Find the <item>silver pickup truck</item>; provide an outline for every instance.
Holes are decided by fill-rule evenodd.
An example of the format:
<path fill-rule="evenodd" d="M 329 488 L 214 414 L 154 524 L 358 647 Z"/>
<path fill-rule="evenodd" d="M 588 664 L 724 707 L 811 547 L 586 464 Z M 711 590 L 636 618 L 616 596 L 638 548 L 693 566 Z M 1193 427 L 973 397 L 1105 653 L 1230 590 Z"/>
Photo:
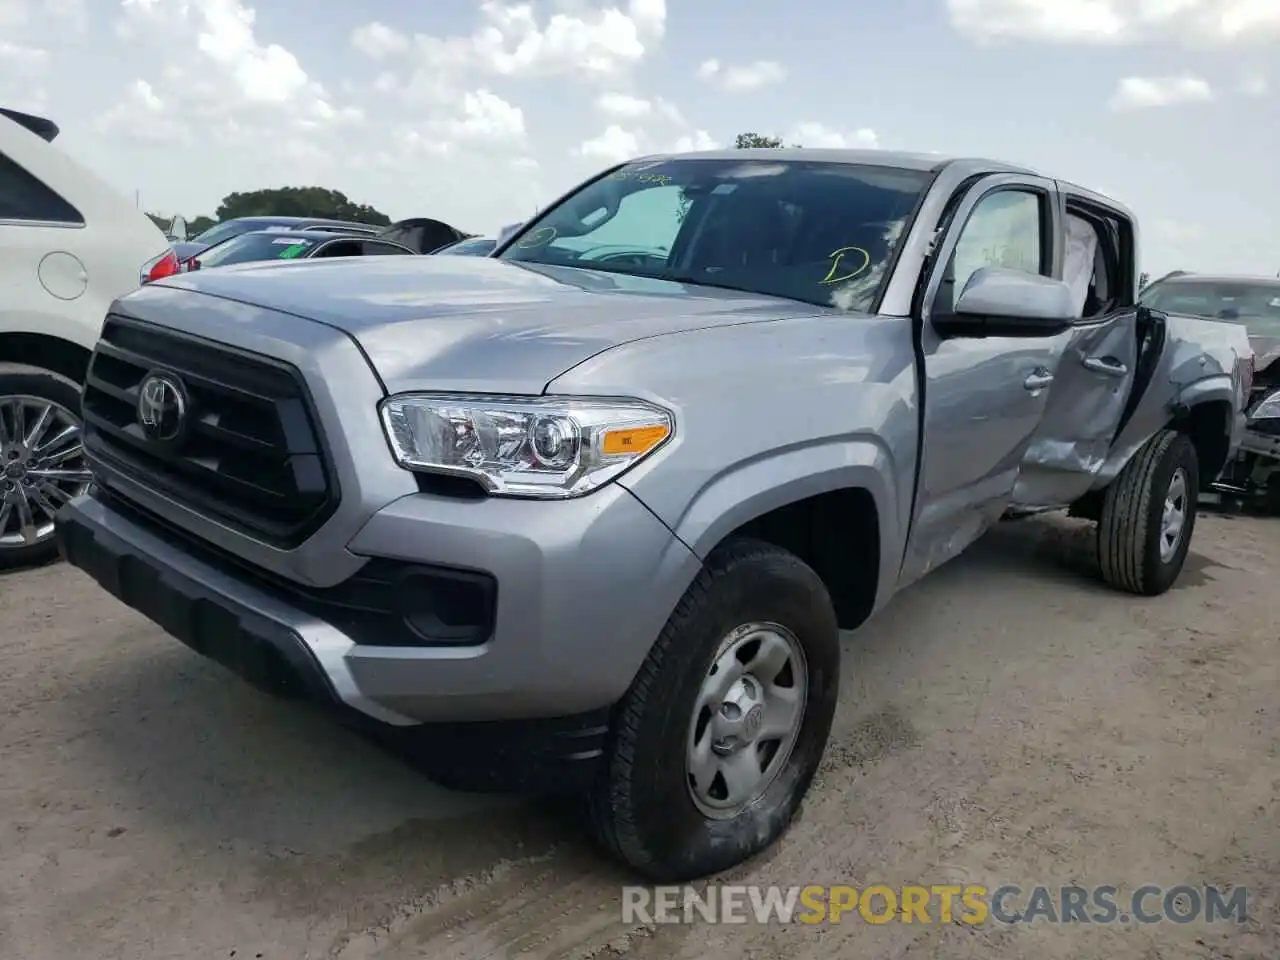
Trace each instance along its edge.
<path fill-rule="evenodd" d="M 839 628 L 856 628 L 907 585 L 955 556 L 1000 518 L 1065 508 L 1096 521 L 1101 576 L 1124 591 L 1155 596 L 1175 582 L 1192 539 L 1197 501 L 1239 442 L 1249 347 L 1242 329 L 1137 307 L 1137 225 L 1126 209 L 1097 194 L 1002 163 L 878 152 L 756 151 L 653 157 L 604 170 L 505 239 L 490 258 L 408 257 L 235 267 L 158 281 L 114 304 L 88 373 L 82 404 L 95 487 L 59 512 L 58 538 L 67 559 L 192 648 L 271 690 L 311 697 L 417 751 L 441 781 L 470 789 L 580 790 L 602 845 L 648 878 L 672 881 L 719 872 L 768 847 L 791 823 L 823 755 L 839 693 Z"/>

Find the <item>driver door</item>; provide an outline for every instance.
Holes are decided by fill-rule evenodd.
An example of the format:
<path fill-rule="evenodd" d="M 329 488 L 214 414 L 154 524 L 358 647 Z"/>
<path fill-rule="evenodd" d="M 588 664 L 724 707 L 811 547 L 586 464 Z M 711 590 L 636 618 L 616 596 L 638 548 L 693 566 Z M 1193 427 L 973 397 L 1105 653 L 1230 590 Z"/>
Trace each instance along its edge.
<path fill-rule="evenodd" d="M 983 177 L 955 202 L 945 234 L 937 243 L 932 270 L 921 298 L 920 348 L 923 361 L 923 430 L 912 528 L 900 579 L 904 586 L 960 553 L 1004 513 L 1011 501 L 1021 465 L 1049 403 L 1056 372 L 1072 334 L 942 338 L 930 318 L 950 313 L 970 276 L 980 267 L 997 266 L 1060 279 L 1062 259 L 1062 211 L 1054 181 L 1018 173 Z"/>

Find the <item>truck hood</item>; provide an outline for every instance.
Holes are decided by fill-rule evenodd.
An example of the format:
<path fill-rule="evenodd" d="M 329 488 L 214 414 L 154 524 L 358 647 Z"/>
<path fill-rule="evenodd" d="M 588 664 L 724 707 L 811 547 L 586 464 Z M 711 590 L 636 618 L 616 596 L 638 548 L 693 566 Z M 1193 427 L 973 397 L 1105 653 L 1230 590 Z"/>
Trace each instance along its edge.
<path fill-rule="evenodd" d="M 414 389 L 484 391 L 536 394 L 568 369 L 609 348 L 631 341 L 707 327 L 776 320 L 817 313 L 822 309 L 790 300 L 598 271 L 537 265 L 484 258 L 391 256 L 287 263 L 255 263 L 178 275 L 150 285 L 190 290 L 301 317 L 341 329 L 357 341 L 390 393 Z"/>

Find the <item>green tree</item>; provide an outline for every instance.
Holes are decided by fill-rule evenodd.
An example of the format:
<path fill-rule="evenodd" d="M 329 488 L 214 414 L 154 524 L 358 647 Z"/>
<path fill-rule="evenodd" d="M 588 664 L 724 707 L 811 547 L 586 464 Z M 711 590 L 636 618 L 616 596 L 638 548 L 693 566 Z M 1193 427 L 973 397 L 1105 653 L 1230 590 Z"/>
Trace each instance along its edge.
<path fill-rule="evenodd" d="M 758 134 L 754 132 L 745 132 L 737 135 L 735 142 L 735 148 L 740 149 L 765 148 L 779 148 L 783 146 L 782 138 Z"/>
<path fill-rule="evenodd" d="M 250 216 L 289 216 L 327 218 L 385 226 L 391 223 L 390 217 L 367 205 L 355 203 L 340 191 L 313 186 L 263 189 L 249 192 L 235 192 L 224 197 L 215 214 L 218 221 Z"/>
<path fill-rule="evenodd" d="M 188 221 L 188 236 L 195 237 L 217 224 L 213 218 L 207 216 L 202 215 L 194 218 Z"/>

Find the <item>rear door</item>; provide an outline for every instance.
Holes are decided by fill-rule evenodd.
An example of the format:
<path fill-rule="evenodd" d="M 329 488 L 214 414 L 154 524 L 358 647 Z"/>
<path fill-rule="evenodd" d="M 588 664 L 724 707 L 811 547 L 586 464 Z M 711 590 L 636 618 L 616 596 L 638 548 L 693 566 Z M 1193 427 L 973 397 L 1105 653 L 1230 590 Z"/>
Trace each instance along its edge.
<path fill-rule="evenodd" d="M 1074 288 L 1082 315 L 1071 331 L 1041 419 L 1024 456 L 1013 496 L 1013 506 L 1024 511 L 1067 505 L 1088 491 L 1109 453 L 1134 386 L 1140 337 L 1133 279 L 1135 269 L 1134 232 L 1126 214 L 1068 194 L 1063 196 L 1066 233 L 1063 279 Z"/>

